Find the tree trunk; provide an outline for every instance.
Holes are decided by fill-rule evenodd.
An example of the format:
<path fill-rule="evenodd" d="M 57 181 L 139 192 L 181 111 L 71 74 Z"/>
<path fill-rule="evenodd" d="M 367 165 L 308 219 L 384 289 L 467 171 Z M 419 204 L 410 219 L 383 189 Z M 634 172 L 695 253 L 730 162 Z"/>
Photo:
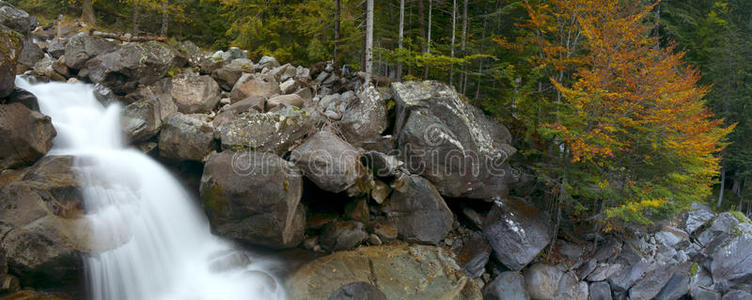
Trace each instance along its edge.
<path fill-rule="evenodd" d="M 457 4 L 457 0 L 453 0 L 452 17 L 452 24 L 451 43 L 450 54 L 451 58 L 455 58 L 455 50 L 456 30 L 456 26 Z M 452 62 L 450 65 L 450 70 L 449 85 L 454 88 L 454 81 L 453 83 L 454 73 L 454 65 Z"/>
<path fill-rule="evenodd" d="M 366 85 L 370 85 L 371 83 L 373 63 L 373 30 L 374 22 L 373 18 L 374 12 L 374 0 L 367 0 L 367 4 L 366 25 L 366 47 L 365 51 L 366 55 L 366 62 L 365 66 L 366 78 Z"/>
<path fill-rule="evenodd" d="M 746 181 L 746 178 L 742 179 L 740 185 L 740 190 L 738 194 L 739 198 L 738 209 L 739 213 L 743 211 L 743 193 L 740 191 L 745 187 L 743 187 Z"/>
<path fill-rule="evenodd" d="M 418 3 L 418 13 L 420 37 L 421 37 L 422 41 L 426 41 L 426 28 L 425 15 L 424 0 L 419 0 Z M 425 44 L 421 43 L 421 52 L 426 52 L 426 49 Z"/>
<path fill-rule="evenodd" d="M 431 38 L 432 16 L 432 1 L 434 0 L 428 0 L 429 5 L 428 12 L 427 36 L 426 45 L 426 53 L 430 54 L 431 50 L 430 48 L 431 46 Z M 425 65 L 424 78 L 424 79 L 428 79 L 429 69 L 428 65 Z"/>
<path fill-rule="evenodd" d="M 93 7 L 92 0 L 82 0 L 81 4 L 82 6 L 82 16 L 83 20 L 91 26 L 94 26 L 96 22 L 95 16 L 94 15 L 94 11 Z"/>
<path fill-rule="evenodd" d="M 132 32 L 133 36 L 138 34 L 139 26 L 139 6 L 137 2 L 137 0 L 132 0 L 132 6 L 133 4 L 132 11 Z"/>
<path fill-rule="evenodd" d="M 466 51 L 468 35 L 468 0 L 464 0 L 463 11 L 463 19 L 462 40 L 462 44 L 461 49 L 463 57 L 467 55 Z M 467 75 L 469 66 L 465 63 L 464 71 L 462 75 L 461 87 L 461 91 L 464 96 L 466 91 L 467 79 Z"/>
<path fill-rule="evenodd" d="M 333 60 L 335 66 L 337 63 L 338 49 L 338 45 L 340 37 L 341 9 L 341 0 L 336 0 L 335 2 L 336 6 L 335 10 L 334 31 L 333 54 Z"/>
<path fill-rule="evenodd" d="M 400 0 L 400 10 L 398 42 L 398 49 L 402 50 L 403 46 L 404 24 L 405 4 L 405 0 Z M 396 73 L 397 72 L 396 76 L 398 81 L 402 80 L 401 79 L 402 71 L 402 63 L 400 59 L 398 62 Z"/>
<path fill-rule="evenodd" d="M 716 207 L 720 207 L 722 203 L 723 199 L 724 192 L 725 186 L 725 172 L 726 172 L 723 168 L 721 171 L 721 184 L 719 194 L 719 198 Z"/>
<path fill-rule="evenodd" d="M 160 36 L 165 37 L 166 37 L 168 32 L 169 18 L 169 10 L 168 12 L 169 4 L 169 0 L 163 0 L 162 3 L 162 21 L 160 33 Z"/>

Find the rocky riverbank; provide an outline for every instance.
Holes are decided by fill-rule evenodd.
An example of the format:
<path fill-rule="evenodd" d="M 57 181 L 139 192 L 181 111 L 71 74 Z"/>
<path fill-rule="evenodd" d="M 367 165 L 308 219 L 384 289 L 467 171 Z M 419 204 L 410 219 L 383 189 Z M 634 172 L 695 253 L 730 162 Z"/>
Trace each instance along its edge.
<path fill-rule="evenodd" d="M 701 205 L 650 232 L 619 236 L 555 236 L 550 218 L 532 204 L 507 195 L 519 176 L 509 165 L 512 137 L 505 126 L 463 100 L 453 89 L 436 81 L 383 83 L 379 86 L 363 86 L 357 73 L 324 62 L 309 68 L 284 64 L 269 56 L 253 62 L 240 48 L 206 53 L 191 43 L 127 42 L 104 38 L 80 25 L 40 27 L 36 19 L 0 0 L 0 140 L 0 245 L 0 295 L 15 299 L 85 298 L 83 256 L 119 246 L 113 243 L 93 245 L 90 240 L 91 225 L 87 221 L 71 157 L 46 155 L 56 134 L 49 117 L 42 115 L 34 96 L 12 84 L 16 73 L 36 81 L 86 82 L 95 85 L 97 98 L 104 104 L 117 103 L 123 107 L 123 131 L 133 146 L 170 166 L 201 203 L 215 234 L 249 247 L 263 247 L 277 251 L 299 249 L 315 258 L 284 272 L 290 299 L 352 299 L 365 294 L 367 299 L 684 299 L 752 299 L 752 223 L 731 213 L 718 214 Z M 222 265 L 242 264 L 248 261 L 228 259 Z"/>

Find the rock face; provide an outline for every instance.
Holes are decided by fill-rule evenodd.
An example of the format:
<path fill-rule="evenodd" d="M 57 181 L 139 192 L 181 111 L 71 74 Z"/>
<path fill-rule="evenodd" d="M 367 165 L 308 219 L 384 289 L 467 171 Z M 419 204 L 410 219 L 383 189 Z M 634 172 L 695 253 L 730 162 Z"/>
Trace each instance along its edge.
<path fill-rule="evenodd" d="M 72 169 L 73 157 L 47 156 L 39 161 L 24 174 L 20 180 L 7 184 L 0 189 L 0 228 L 1 244 L 7 254 L 10 272 L 18 276 L 23 285 L 42 290 L 82 296 L 84 269 L 81 253 L 92 252 L 91 224 L 83 216 L 81 192 Z"/>
<path fill-rule="evenodd" d="M 715 212 L 714 212 L 708 207 L 704 205 L 695 202 L 692 205 L 688 213 L 684 223 L 686 229 L 689 234 L 691 234 L 701 227 L 716 216 Z"/>
<path fill-rule="evenodd" d="M 483 294 L 483 298 L 497 300 L 512 299 L 529 300 L 530 298 L 527 291 L 524 286 L 525 282 L 524 278 L 520 273 L 512 271 L 504 272 L 499 275 L 491 282 L 486 286 Z"/>
<path fill-rule="evenodd" d="M 214 231 L 219 235 L 244 242 L 276 248 L 288 248 L 297 246 L 303 239 L 303 233 L 305 225 L 305 213 L 300 202 L 302 190 L 302 177 L 297 170 L 287 162 L 273 154 L 252 151 L 248 152 L 223 151 L 210 157 L 205 166 L 200 189 L 201 198 Z"/>
<path fill-rule="evenodd" d="M 122 121 L 124 130 L 129 140 L 139 142 L 147 140 L 155 136 L 159 131 L 162 125 L 159 102 L 156 98 L 151 97 L 129 104 L 124 109 Z"/>
<path fill-rule="evenodd" d="M 557 294 L 560 280 L 564 274 L 554 266 L 542 264 L 535 264 L 525 271 L 524 275 L 525 279 L 526 288 L 530 295 L 534 299 L 554 299 Z"/>
<path fill-rule="evenodd" d="M 520 270 L 533 260 L 549 242 L 551 238 L 551 231 L 548 218 L 545 214 L 519 200 L 511 198 L 503 201 L 497 201 L 487 216 L 483 230 L 484 235 L 493 249 L 496 257 L 499 261 L 511 270 Z"/>
<path fill-rule="evenodd" d="M 219 85 L 209 75 L 199 75 L 193 72 L 189 69 L 173 79 L 172 84 L 171 95 L 178 108 L 179 112 L 188 114 L 193 113 L 206 113 L 211 112 L 214 107 L 219 103 L 220 97 L 220 92 Z"/>
<path fill-rule="evenodd" d="M 431 181 L 443 195 L 451 197 L 486 199 L 504 199 L 508 192 L 508 184 L 514 180 L 507 159 L 517 151 L 511 145 L 511 135 L 504 126 L 491 120 L 476 108 L 463 102 L 459 95 L 450 87 L 434 81 L 419 82 L 393 83 L 392 89 L 397 102 L 398 115 L 395 126 L 395 134 L 401 154 L 411 173 L 422 175 Z"/>
<path fill-rule="evenodd" d="M 135 90 L 139 84 L 148 85 L 166 76 L 172 65 L 175 56 L 172 50 L 162 44 L 152 41 L 145 43 L 134 43 L 125 45 L 112 52 L 96 56 L 88 61 L 86 65 L 89 72 L 89 77 L 92 82 L 101 84 L 108 87 L 118 94 L 125 94 Z"/>
<path fill-rule="evenodd" d="M 728 231 L 732 236 L 722 244 L 711 254 L 712 260 L 710 268 L 714 282 L 729 282 L 735 284 L 752 283 L 752 252 L 749 250 L 752 249 L 752 224 L 748 223 L 741 223 Z"/>
<path fill-rule="evenodd" d="M 386 105 L 376 88 L 372 86 L 368 86 L 365 90 L 359 92 L 348 107 L 342 114 L 342 119 L 336 123 L 348 141 L 354 145 L 360 145 L 365 141 L 379 136 L 387 128 L 387 112 Z"/>
<path fill-rule="evenodd" d="M 36 17 L 31 16 L 26 12 L 22 10 L 16 8 L 10 4 L 6 2 L 0 2 L 0 24 L 1 24 L 10 28 L 13 30 L 25 35 L 31 32 L 35 28 L 40 25 L 38 21 L 37 21 Z"/>
<path fill-rule="evenodd" d="M 16 64 L 22 50 L 23 44 L 22 39 L 22 35 L 4 26 L 0 25 L 0 52 L 0 100 L 13 92 L 15 85 L 14 86 Z"/>
<path fill-rule="evenodd" d="M 212 72 L 211 75 L 218 83 L 223 90 L 230 91 L 234 86 L 243 73 L 248 73 L 253 71 L 253 64 L 249 59 L 245 58 L 240 58 L 232 60 L 229 64 L 226 64 L 220 68 Z"/>
<path fill-rule="evenodd" d="M 100 38 L 92 37 L 85 33 L 80 33 L 70 38 L 70 39 L 65 46 L 64 57 L 65 55 L 65 63 L 69 68 L 77 70 L 84 68 L 86 65 L 87 61 L 96 56 L 108 53 L 114 51 L 117 47 L 116 43 Z"/>
<path fill-rule="evenodd" d="M 171 115 L 166 119 L 159 137 L 159 142 L 160 156 L 170 159 L 177 160 L 187 160 L 202 161 L 207 154 L 214 148 L 214 130 L 211 124 L 192 116 L 176 113 Z"/>
<path fill-rule="evenodd" d="M 611 290 L 609 284 L 603 281 L 595 282 L 590 284 L 589 289 L 589 295 L 591 300 L 612 300 Z"/>
<path fill-rule="evenodd" d="M 0 138 L 3 142 L 0 146 L 0 169 L 13 168 L 30 164 L 48 152 L 52 145 L 52 140 L 57 134 L 53 126 L 49 117 L 38 112 L 32 111 L 20 103 L 11 103 L 13 104 L 0 105 Z"/>
<path fill-rule="evenodd" d="M 288 280 L 288 299 L 326 299 L 344 285 L 356 282 L 366 282 L 379 288 L 388 299 L 452 299 L 458 296 L 468 280 L 459 269 L 459 267 L 450 255 L 443 249 L 429 246 L 415 245 L 401 245 L 365 246 L 351 251 L 339 252 L 320 258 L 301 267 Z"/>
<path fill-rule="evenodd" d="M 340 138 L 330 129 L 325 129 L 315 134 L 311 137 L 303 144 L 292 151 L 290 158 L 303 172 L 306 177 L 310 179 L 320 188 L 324 190 L 336 193 L 344 191 L 355 184 L 364 176 L 366 171 L 360 161 L 360 152 L 355 148 Z"/>
<path fill-rule="evenodd" d="M 271 96 L 280 94 L 279 84 L 274 77 L 268 74 L 249 74 L 245 73 L 239 78 L 232 89 L 231 94 L 231 99 L 234 101 L 238 101 L 249 97 L 260 96 L 267 98 L 271 97 Z"/>
<path fill-rule="evenodd" d="M 220 138 L 222 149 L 246 148 L 258 151 L 281 154 L 289 150 L 293 145 L 304 137 L 314 132 L 315 118 L 306 111 L 287 107 L 278 111 L 260 114 L 244 114 L 237 118 L 219 125 L 216 129 L 216 135 Z"/>
<path fill-rule="evenodd" d="M 428 180 L 416 175 L 405 175 L 400 181 L 383 208 L 389 219 L 394 222 L 401 238 L 408 241 L 436 244 L 443 239 L 452 227 L 453 215 L 436 189 Z"/>

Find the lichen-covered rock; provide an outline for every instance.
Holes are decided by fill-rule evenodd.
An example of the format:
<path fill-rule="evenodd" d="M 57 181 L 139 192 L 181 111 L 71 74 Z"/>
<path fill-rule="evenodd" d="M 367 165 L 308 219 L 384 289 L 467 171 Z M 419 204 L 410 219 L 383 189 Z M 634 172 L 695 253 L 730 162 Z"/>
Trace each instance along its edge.
<path fill-rule="evenodd" d="M 517 151 L 511 145 L 511 135 L 505 127 L 486 116 L 478 109 L 464 102 L 459 94 L 447 85 L 433 81 L 393 83 L 392 88 L 397 104 L 397 117 L 395 125 L 395 134 L 398 146 L 410 172 L 424 176 L 432 182 L 444 196 L 480 199 L 504 199 L 508 193 L 508 184 L 515 180 L 508 162 L 509 157 Z"/>
<path fill-rule="evenodd" d="M 123 123 L 123 127 L 127 137 L 130 141 L 139 142 L 147 140 L 151 138 L 157 134 L 161 128 L 162 123 L 161 119 L 159 102 L 157 98 L 150 97 L 130 104 L 124 108 L 122 121 Z"/>
<path fill-rule="evenodd" d="M 428 180 L 416 175 L 406 175 L 398 180 L 391 195 L 382 208 L 388 217 L 395 225 L 401 238 L 408 241 L 435 244 L 442 240 L 451 229 L 453 221 L 453 215 L 436 189 Z"/>
<path fill-rule="evenodd" d="M 692 234 L 698 229 L 714 218 L 717 214 L 705 205 L 700 204 L 695 202 L 696 203 L 692 203 L 691 207 L 687 213 L 686 219 L 684 221 L 684 227 L 689 234 Z"/>
<path fill-rule="evenodd" d="M 512 299 L 529 300 L 530 296 L 525 288 L 525 281 L 523 276 L 519 272 L 511 271 L 504 272 L 499 275 L 484 288 L 483 298 L 489 300 L 501 300 Z"/>
<path fill-rule="evenodd" d="M 245 58 L 240 58 L 232 60 L 229 64 L 226 64 L 220 68 L 212 71 L 211 76 L 217 81 L 219 85 L 223 90 L 230 91 L 234 87 L 236 83 L 243 73 L 249 73 L 253 71 L 253 64 L 249 59 Z"/>
<path fill-rule="evenodd" d="M 31 38 L 28 37 L 23 40 L 23 48 L 18 59 L 18 63 L 23 65 L 29 68 L 33 67 L 36 63 L 44 57 L 44 53 L 40 47 L 35 43 L 33 42 Z"/>
<path fill-rule="evenodd" d="M 271 110 L 281 105 L 287 105 L 296 107 L 300 108 L 304 106 L 304 102 L 303 98 L 298 95 L 294 94 L 287 95 L 282 95 L 276 96 L 269 98 L 266 104 L 266 111 Z"/>
<path fill-rule="evenodd" d="M 185 160 L 202 161 L 206 155 L 214 149 L 214 129 L 211 124 L 191 115 L 185 115 L 176 113 L 169 116 L 165 121 L 159 137 L 159 142 L 160 156 L 170 159 L 177 160 Z"/>
<path fill-rule="evenodd" d="M 0 0 L 0 24 L 20 33 L 26 35 L 40 25 L 36 17 L 31 16 L 26 12 L 17 8 L 6 2 Z"/>
<path fill-rule="evenodd" d="M 86 66 L 89 72 L 89 78 L 95 83 L 99 83 L 110 88 L 118 94 L 126 94 L 135 90 L 140 85 L 149 85 L 165 77 L 173 65 L 174 52 L 165 45 L 154 41 L 143 43 L 133 43 L 125 45 L 112 52 L 99 55 L 87 61 Z"/>
<path fill-rule="evenodd" d="M 220 92 L 219 85 L 209 75 L 199 75 L 188 69 L 172 79 L 172 88 L 170 93 L 177 107 L 179 112 L 187 114 L 196 113 L 206 113 L 210 112 L 216 107 L 220 100 Z"/>
<path fill-rule="evenodd" d="M 223 149 L 230 149 L 245 148 L 263 152 L 270 152 L 281 154 L 289 150 L 296 143 L 306 136 L 315 131 L 315 118 L 306 111 L 290 107 L 273 112 L 254 114 L 244 114 L 228 122 L 223 123 L 216 128 L 216 135 L 220 140 Z"/>
<path fill-rule="evenodd" d="M 675 273 L 676 271 L 675 267 L 671 266 L 660 266 L 648 272 L 628 290 L 630 299 L 639 300 L 649 300 L 658 295 L 663 288 L 669 281 Z"/>
<path fill-rule="evenodd" d="M 493 249 L 496 257 L 499 261 L 511 270 L 520 270 L 533 260 L 549 242 L 551 238 L 551 230 L 547 216 L 536 208 L 528 205 L 517 199 L 512 198 L 502 201 L 497 201 L 487 216 L 483 230 L 484 235 Z"/>
<path fill-rule="evenodd" d="M 0 169 L 12 168 L 29 165 L 48 152 L 52 145 L 52 141 L 57 133 L 51 123 L 51 119 L 47 116 L 35 111 L 30 110 L 20 103 L 13 103 L 0 105 L 0 139 L 2 142 L 0 145 Z"/>
<path fill-rule="evenodd" d="M 440 248 L 431 246 L 399 244 L 363 247 L 354 250 L 338 252 L 315 260 L 299 268 L 288 280 L 288 299 L 325 299 L 345 285 L 354 282 L 366 282 L 378 287 L 388 299 L 454 299 L 460 295 L 468 280 L 463 274 L 454 260 L 448 252 Z"/>
<path fill-rule="evenodd" d="M 712 260 L 710 268 L 714 282 L 727 282 L 731 285 L 747 283 L 746 284 L 752 283 L 752 250 L 752 224 L 744 222 L 734 227 L 730 228 L 729 237 L 711 253 Z"/>
<path fill-rule="evenodd" d="M 221 236 L 248 243 L 275 248 L 289 248 L 297 246 L 302 241 L 305 227 L 305 213 L 300 202 L 302 194 L 302 177 L 295 167 L 288 162 L 273 154 L 253 151 L 244 152 L 225 151 L 211 156 L 205 166 L 201 181 L 200 193 L 202 202 L 209 218 L 213 231 Z"/>
<path fill-rule="evenodd" d="M 237 81 L 231 91 L 231 99 L 234 101 L 238 101 L 249 97 L 260 96 L 267 98 L 280 94 L 279 84 L 273 76 L 268 74 L 252 74 L 244 73 Z"/>
<path fill-rule="evenodd" d="M 272 68 L 279 67 L 280 63 L 273 57 L 269 56 L 263 56 L 259 61 L 257 65 L 258 65 L 258 67 L 262 69 L 265 68 Z"/>
<path fill-rule="evenodd" d="M 262 97 L 258 96 L 259 97 L 251 97 L 222 108 L 222 109 L 213 120 L 212 122 L 215 127 L 218 127 L 225 123 L 229 122 L 245 114 L 263 113 L 266 100 Z"/>
<path fill-rule="evenodd" d="M 539 264 L 541 263 L 533 265 L 524 272 L 526 290 L 527 290 L 532 299 L 554 299 L 559 289 L 559 283 L 563 275 L 563 274 L 557 267 L 549 265 Z"/>
<path fill-rule="evenodd" d="M 22 35 L 4 26 L 0 25 L 0 100 L 13 92 L 15 85 L 14 86 L 16 64 L 23 48 L 23 44 Z"/>
<path fill-rule="evenodd" d="M 77 70 L 85 67 L 88 60 L 96 56 L 111 52 L 117 49 L 118 45 L 115 43 L 102 38 L 93 37 L 85 33 L 79 33 L 70 38 L 65 47 L 64 53 L 66 65 L 70 68 Z"/>
<path fill-rule="evenodd" d="M 387 111 L 386 104 L 381 95 L 375 87 L 369 85 L 363 90 L 357 93 L 356 97 L 351 97 L 351 101 L 342 115 L 341 120 L 336 123 L 345 137 L 347 141 L 356 146 L 360 146 L 363 142 L 379 136 L 387 128 Z"/>
<path fill-rule="evenodd" d="M 366 282 L 354 282 L 343 286 L 339 289 L 335 291 L 329 296 L 328 300 L 385 300 L 387 299 L 383 292 L 382 292 L 376 287 Z"/>
<path fill-rule="evenodd" d="M 555 299 L 589 300 L 589 291 L 587 283 L 579 281 L 576 276 L 573 272 L 567 272 L 561 277 L 556 295 L 555 294 Z"/>
<path fill-rule="evenodd" d="M 324 129 L 315 134 L 311 137 L 303 144 L 292 151 L 290 158 L 303 172 L 305 176 L 315 183 L 318 187 L 324 190 L 336 193 L 344 191 L 358 182 L 365 174 L 366 170 L 360 161 L 360 151 L 343 140 L 330 129 Z"/>

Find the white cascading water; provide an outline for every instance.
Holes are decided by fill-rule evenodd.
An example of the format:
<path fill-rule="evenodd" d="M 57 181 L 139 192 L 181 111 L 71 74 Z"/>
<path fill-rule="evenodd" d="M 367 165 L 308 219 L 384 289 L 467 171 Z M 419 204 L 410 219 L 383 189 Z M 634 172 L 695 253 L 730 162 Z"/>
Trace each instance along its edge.
<path fill-rule="evenodd" d="M 247 253 L 234 251 L 230 244 L 212 235 L 206 218 L 194 203 L 192 198 L 168 171 L 143 153 L 126 147 L 121 133 L 120 106 L 115 104 L 105 107 L 95 99 L 92 86 L 80 83 L 53 83 L 31 84 L 23 78 L 16 78 L 16 85 L 37 95 L 42 113 L 50 116 L 57 133 L 51 155 L 73 155 L 84 192 L 86 214 L 93 224 L 94 249 L 101 250 L 89 255 L 87 261 L 89 292 L 92 299 L 115 300 L 178 299 L 183 300 L 244 299 L 284 299 L 284 291 L 275 280 L 259 272 L 273 263 L 266 260 L 258 261 L 251 257 L 251 264 L 237 268 L 222 268 L 218 271 L 215 264 L 224 257 Z"/>

